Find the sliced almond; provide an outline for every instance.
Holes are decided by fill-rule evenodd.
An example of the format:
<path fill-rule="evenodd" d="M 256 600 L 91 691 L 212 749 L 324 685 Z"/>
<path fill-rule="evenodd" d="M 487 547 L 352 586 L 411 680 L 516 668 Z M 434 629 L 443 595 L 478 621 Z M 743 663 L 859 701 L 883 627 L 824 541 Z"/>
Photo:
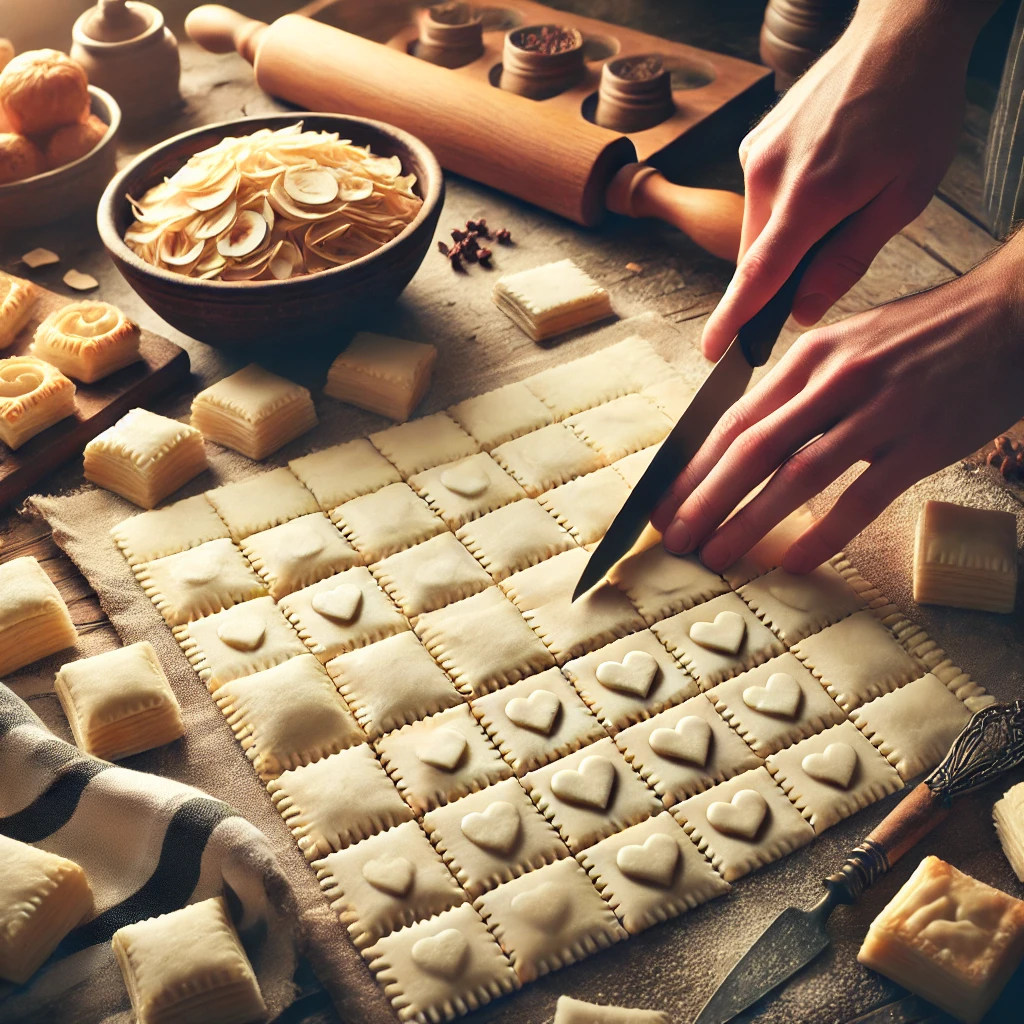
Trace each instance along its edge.
<path fill-rule="evenodd" d="M 339 189 L 338 181 L 329 171 L 319 168 L 313 169 L 290 169 L 284 175 L 282 180 L 283 188 L 290 198 L 296 202 L 308 205 L 320 206 L 332 202 L 338 197 Z"/>
<path fill-rule="evenodd" d="M 283 241 L 276 253 L 270 260 L 269 269 L 272 276 L 279 281 L 292 277 L 296 268 L 302 265 L 302 254 L 296 245 L 289 241 Z"/>
<path fill-rule="evenodd" d="M 204 242 L 200 240 L 189 246 L 189 238 L 181 233 L 164 234 L 158 249 L 158 257 L 164 263 L 174 267 L 186 266 L 199 260 L 204 248 Z"/>
<path fill-rule="evenodd" d="M 44 248 L 35 248 L 22 256 L 21 260 L 28 266 L 33 269 L 43 266 L 54 264 L 59 262 L 60 258 L 56 253 Z"/>
<path fill-rule="evenodd" d="M 350 178 L 339 185 L 337 197 L 346 202 L 357 202 L 369 198 L 373 193 L 373 183 L 367 179 L 355 178 Z"/>
<path fill-rule="evenodd" d="M 82 291 L 89 290 L 99 287 L 99 282 L 93 276 L 75 269 L 70 269 L 63 277 L 64 283 L 72 289 Z"/>
<path fill-rule="evenodd" d="M 217 243 L 217 250 L 222 256 L 238 258 L 245 257 L 257 249 L 262 243 L 267 234 L 267 223 L 259 213 L 251 210 L 245 210 L 240 213 L 229 230 Z"/>
<path fill-rule="evenodd" d="M 207 239 L 212 238 L 220 234 L 233 223 L 237 212 L 237 202 L 232 198 L 219 209 L 212 211 L 200 218 L 193 228 L 194 236 L 198 239 Z"/>
<path fill-rule="evenodd" d="M 204 193 L 198 193 L 189 196 L 186 200 L 189 206 L 198 211 L 203 212 L 214 210 L 226 203 L 234 197 L 239 183 L 238 171 L 234 171 L 224 181 L 211 191 Z"/>

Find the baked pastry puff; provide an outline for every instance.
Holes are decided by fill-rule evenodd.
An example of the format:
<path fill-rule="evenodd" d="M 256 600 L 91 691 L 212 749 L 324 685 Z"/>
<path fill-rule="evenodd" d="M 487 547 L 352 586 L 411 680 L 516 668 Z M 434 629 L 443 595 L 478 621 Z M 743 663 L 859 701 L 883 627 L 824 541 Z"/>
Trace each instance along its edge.
<path fill-rule="evenodd" d="M 113 305 L 99 301 L 76 301 L 52 313 L 43 320 L 34 334 L 33 354 L 56 367 L 67 376 L 84 383 L 93 383 L 139 359 L 140 332 L 138 326 Z"/>
<path fill-rule="evenodd" d="M 27 322 L 36 303 L 39 293 L 38 287 L 32 282 L 0 272 L 0 350 L 10 346 Z"/>

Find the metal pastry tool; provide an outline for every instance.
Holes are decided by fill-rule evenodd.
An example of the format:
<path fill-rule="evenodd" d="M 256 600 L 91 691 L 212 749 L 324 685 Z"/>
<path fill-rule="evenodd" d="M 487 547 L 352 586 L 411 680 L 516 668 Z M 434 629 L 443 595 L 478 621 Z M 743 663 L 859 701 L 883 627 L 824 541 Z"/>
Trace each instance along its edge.
<path fill-rule="evenodd" d="M 827 948 L 831 941 L 825 923 L 837 905 L 852 903 L 947 815 L 953 798 L 983 787 L 1024 762 L 1024 700 L 1011 703 L 991 705 L 977 712 L 952 745 L 944 760 L 926 779 L 910 792 L 850 855 L 840 870 L 823 881 L 827 893 L 810 911 L 792 906 L 781 913 L 731 970 L 699 1014 L 694 1024 L 724 1024 L 785 982 Z"/>

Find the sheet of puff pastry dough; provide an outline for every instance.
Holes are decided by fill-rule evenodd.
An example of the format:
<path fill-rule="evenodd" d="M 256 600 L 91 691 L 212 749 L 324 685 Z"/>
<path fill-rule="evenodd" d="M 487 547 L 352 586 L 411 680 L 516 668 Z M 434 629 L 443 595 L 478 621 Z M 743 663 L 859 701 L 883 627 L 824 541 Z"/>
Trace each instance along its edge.
<path fill-rule="evenodd" d="M 668 920 L 729 891 L 730 887 L 712 867 L 668 812 L 663 812 L 601 841 L 580 854 L 580 861 L 628 934 L 634 935 L 660 922 Z"/>
<path fill-rule="evenodd" d="M 609 731 L 619 730 L 697 694 L 698 688 L 696 683 L 649 630 L 642 630 L 565 664 L 563 670 L 587 705 Z"/>
<path fill-rule="evenodd" d="M 603 739 L 533 771 L 523 777 L 522 783 L 534 802 L 551 822 L 574 854 L 608 836 L 659 812 L 663 805 L 630 768 L 609 738 Z"/>
<path fill-rule="evenodd" d="M 112 945 L 129 994 L 138 1024 L 194 1024 L 199 1021 L 216 1021 L 220 1024 L 238 1024 L 263 1019 L 266 1010 L 257 979 L 228 913 L 224 897 L 217 897 L 120 928 L 113 936 Z"/>
<path fill-rule="evenodd" d="M 228 484 L 206 492 L 207 499 L 228 526 L 233 540 L 240 541 L 252 534 L 263 531 L 297 517 L 317 512 L 319 507 L 314 497 L 287 468 L 281 467 L 255 476 L 247 480 Z"/>
<path fill-rule="evenodd" d="M 650 464 L 661 445 L 653 445 L 618 460 L 612 464 L 612 468 L 622 477 L 630 488 L 635 487 Z"/>
<path fill-rule="evenodd" d="M 474 898 L 503 883 L 570 854 L 554 829 L 537 809 L 515 779 L 507 779 L 427 812 L 422 818 L 422 825 L 438 853 L 469 895 Z"/>
<path fill-rule="evenodd" d="M 111 536 L 133 569 L 146 562 L 180 552 L 206 542 L 230 537 L 229 531 L 203 494 L 183 499 L 163 508 L 134 515 L 115 525 L 111 530 Z"/>
<path fill-rule="evenodd" d="M 321 888 L 357 948 L 364 949 L 382 937 L 416 921 L 428 919 L 466 902 L 467 898 L 417 823 L 408 821 L 349 846 L 313 863 Z"/>
<path fill-rule="evenodd" d="M 0 978 L 21 986 L 28 981 L 68 933 L 93 913 L 93 898 L 85 873 L 77 863 L 0 834 L 0 860 L 4 868 L 0 875 Z"/>
<path fill-rule="evenodd" d="M 56 673 L 54 689 L 69 722 L 76 746 L 104 760 L 113 761 L 171 742 L 184 734 L 184 727 L 177 701 L 151 643 L 143 641 L 66 664 Z"/>
<path fill-rule="evenodd" d="M 77 634 L 66 605 L 57 589 L 34 557 L 24 556 L 0 564 L 0 677 L 48 655 L 72 646 L 76 643 Z"/>
<path fill-rule="evenodd" d="M 470 906 L 465 904 L 385 936 L 362 953 L 401 1021 L 418 1020 L 445 1021 L 475 1009 L 518 988 L 520 984 L 510 964 L 478 913 Z"/>
<path fill-rule="evenodd" d="M 556 423 L 499 445 L 491 450 L 492 457 L 504 470 L 516 479 L 530 497 L 536 497 L 545 491 L 602 467 L 601 459 L 597 453 L 573 434 L 569 427 L 561 423 Z"/>
<path fill-rule="evenodd" d="M 526 496 L 525 492 L 513 478 L 503 471 L 487 453 L 480 452 L 469 457 L 440 465 L 411 477 L 409 483 L 444 521 L 452 531 L 469 521 Z"/>
<path fill-rule="evenodd" d="M 369 565 L 397 552 L 423 542 L 446 531 L 445 523 L 406 482 L 397 482 L 384 486 L 379 490 L 350 500 L 334 508 L 330 513 L 332 521 Z"/>
<path fill-rule="evenodd" d="M 680 375 L 674 374 L 658 382 L 642 389 L 640 394 L 655 405 L 675 424 L 685 411 L 697 390 Z"/>
<path fill-rule="evenodd" d="M 1024 783 L 1019 783 L 1005 792 L 1002 798 L 993 805 L 993 817 L 996 830 L 1004 853 L 1010 865 L 1019 879 L 1024 883 Z"/>
<path fill-rule="evenodd" d="M 84 449 L 84 474 L 86 479 L 118 494 L 145 509 L 150 509 L 208 468 L 202 434 L 193 427 L 140 408 L 131 410 L 111 427 L 91 440 Z"/>
<path fill-rule="evenodd" d="M 413 818 L 413 813 L 385 773 L 371 748 L 365 744 L 358 744 L 316 761 L 285 772 L 266 786 L 275 807 L 291 830 L 300 849 L 309 861 L 316 860 Z"/>
<path fill-rule="evenodd" d="M 925 998 L 967 1024 L 979 1024 L 1024 956 L 1024 903 L 977 880 L 932 855 L 924 858 L 897 894 L 872 923 L 858 954 L 859 961 Z"/>
<path fill-rule="evenodd" d="M 521 382 L 516 382 L 457 403 L 447 410 L 448 414 L 487 451 L 499 444 L 553 423 L 555 418 L 550 409 Z"/>
<path fill-rule="evenodd" d="M 537 500 L 573 538 L 580 545 L 592 544 L 602 538 L 629 495 L 629 487 L 613 467 L 606 467 L 577 478 L 541 494 Z"/>
<path fill-rule="evenodd" d="M 302 654 L 271 668 L 225 683 L 213 696 L 258 775 L 265 783 L 285 771 L 304 765 L 365 741 L 366 737 L 345 705 L 326 672 L 312 655 Z"/>
<path fill-rule="evenodd" d="M 779 859 L 813 840 L 815 832 L 774 781 L 765 767 L 758 767 L 691 797 L 673 807 L 671 812 L 687 834 L 727 882 L 732 882 L 757 869 Z"/>
<path fill-rule="evenodd" d="M 372 741 L 402 726 L 463 703 L 463 699 L 451 681 L 411 631 L 404 631 L 369 645 L 338 656 L 327 663 L 326 668 L 361 726 Z"/>
<path fill-rule="evenodd" d="M 527 983 L 560 968 L 581 960 L 627 937 L 612 911 L 590 883 L 583 869 L 571 858 L 539 868 L 504 884 L 481 896 L 475 904 L 503 951 L 509 958 L 519 980 Z"/>
<path fill-rule="evenodd" d="M 39 296 L 39 288 L 32 282 L 12 275 L 0 272 L 0 350 L 10 346 L 29 319 Z"/>
<path fill-rule="evenodd" d="M 520 776 L 606 736 L 605 730 L 558 669 L 553 668 L 472 700 L 472 711 L 515 773 Z"/>
<path fill-rule="evenodd" d="M 651 402 L 636 393 L 631 393 L 570 417 L 565 421 L 578 437 L 597 451 L 606 466 L 648 447 L 659 443 L 667 436 L 673 425 L 672 421 Z"/>
<path fill-rule="evenodd" d="M 318 421 L 309 390 L 253 364 L 249 365 L 215 383 L 198 394 L 192 401 L 192 424 L 203 432 L 206 439 L 233 449 L 254 460 L 262 460 L 290 441 L 314 427 Z"/>
<path fill-rule="evenodd" d="M 76 410 L 75 385 L 56 368 L 33 356 L 24 355 L 0 358 L 0 442 L 15 450 L 28 440 L 64 418 L 74 415 Z"/>
<path fill-rule="evenodd" d="M 499 588 L 492 586 L 473 596 L 420 616 L 415 623 L 415 631 L 432 657 L 451 678 L 462 694 L 469 700 L 554 666 L 554 658 Z"/>
<path fill-rule="evenodd" d="M 671 1024 L 668 1015 L 662 1011 L 590 1003 L 561 994 L 558 999 L 553 1024 Z"/>
<path fill-rule="evenodd" d="M 35 330 L 31 353 L 52 364 L 67 376 L 84 383 L 91 384 L 139 360 L 140 328 L 116 307 L 107 302 L 80 300 L 62 307 L 47 315 Z"/>
<path fill-rule="evenodd" d="M 378 490 L 386 485 L 402 480 L 398 470 L 381 455 L 367 439 L 361 438 L 324 449 L 289 461 L 288 467 L 313 494 L 322 510 L 326 512 L 351 499 Z"/>
<path fill-rule="evenodd" d="M 369 440 L 399 471 L 405 479 L 435 466 L 469 456 L 480 450 L 478 443 L 444 412 L 418 418 L 412 423 L 399 424 L 369 435 Z"/>
<path fill-rule="evenodd" d="M 669 807 L 718 783 L 760 766 L 764 763 L 714 709 L 707 696 L 701 694 L 617 733 L 613 738 L 626 760 Z"/>

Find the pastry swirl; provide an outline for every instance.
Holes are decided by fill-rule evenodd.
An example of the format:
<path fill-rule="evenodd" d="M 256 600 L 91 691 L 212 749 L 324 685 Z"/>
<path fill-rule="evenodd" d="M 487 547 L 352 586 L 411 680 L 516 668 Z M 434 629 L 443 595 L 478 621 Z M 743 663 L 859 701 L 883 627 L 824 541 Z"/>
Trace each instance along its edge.
<path fill-rule="evenodd" d="M 0 350 L 10 345 L 28 320 L 39 294 L 39 288 L 33 283 L 11 275 L 0 273 Z"/>
<path fill-rule="evenodd" d="M 44 319 L 35 332 L 32 353 L 56 366 L 69 376 L 89 384 L 138 359 L 139 327 L 116 307 L 109 303 L 98 301 L 77 301 L 53 312 Z"/>

